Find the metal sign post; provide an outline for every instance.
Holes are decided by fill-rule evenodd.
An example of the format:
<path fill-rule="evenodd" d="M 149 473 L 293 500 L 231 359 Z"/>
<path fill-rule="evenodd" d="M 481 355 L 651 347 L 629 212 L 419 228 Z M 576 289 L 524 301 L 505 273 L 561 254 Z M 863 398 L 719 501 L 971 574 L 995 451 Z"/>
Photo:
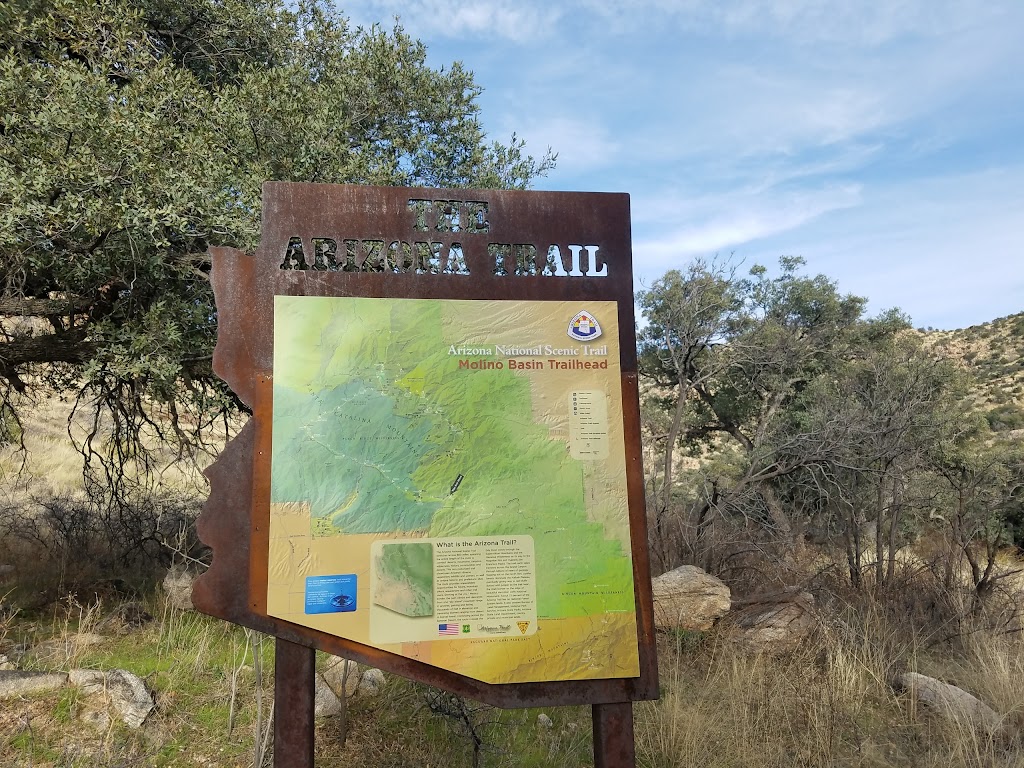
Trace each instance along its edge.
<path fill-rule="evenodd" d="M 502 708 L 593 704 L 595 765 L 628 767 L 635 764 L 631 702 L 658 698 L 658 685 L 643 493 L 628 197 L 622 194 L 419 189 L 275 183 L 264 185 L 262 241 L 256 253 L 211 248 L 219 328 L 213 368 L 252 410 L 252 418 L 208 472 L 212 491 L 199 522 L 200 537 L 213 549 L 212 565 L 194 586 L 193 601 L 201 611 L 276 636 L 275 766 L 297 768 L 313 765 L 313 652 L 322 650 Z"/>

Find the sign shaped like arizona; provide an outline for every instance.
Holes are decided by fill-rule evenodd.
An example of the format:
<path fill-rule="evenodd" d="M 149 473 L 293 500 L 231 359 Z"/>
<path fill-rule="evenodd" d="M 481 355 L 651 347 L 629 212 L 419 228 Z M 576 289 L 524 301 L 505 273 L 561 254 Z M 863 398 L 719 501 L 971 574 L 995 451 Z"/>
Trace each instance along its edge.
<path fill-rule="evenodd" d="M 212 490 L 197 529 L 213 552 L 211 567 L 195 583 L 192 602 L 204 612 L 274 635 L 284 645 L 320 649 L 501 707 L 620 703 L 657 698 L 658 684 L 643 492 L 628 197 L 623 194 L 393 188 L 268 182 L 263 189 L 261 243 L 255 252 L 213 247 L 211 281 L 217 304 L 218 338 L 212 365 L 253 416 L 207 472 Z"/>
<path fill-rule="evenodd" d="M 269 614 L 490 683 L 636 677 L 639 669 L 627 495 L 618 340 L 618 309 L 615 301 L 466 300 L 277 296 L 274 303 L 273 419 L 268 610 Z"/>

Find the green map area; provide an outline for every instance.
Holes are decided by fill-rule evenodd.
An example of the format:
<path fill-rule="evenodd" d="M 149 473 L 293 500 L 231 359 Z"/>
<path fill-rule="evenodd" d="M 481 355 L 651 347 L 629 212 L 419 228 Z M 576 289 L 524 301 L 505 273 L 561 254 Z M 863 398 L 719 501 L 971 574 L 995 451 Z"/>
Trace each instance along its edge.
<path fill-rule="evenodd" d="M 373 597 L 375 603 L 403 615 L 413 617 L 429 616 L 433 614 L 433 589 L 434 583 L 433 560 L 433 545 L 428 543 L 396 543 L 383 545 L 375 562 L 376 580 Z"/>
<path fill-rule="evenodd" d="M 531 381 L 524 372 L 461 369 L 449 346 L 487 337 L 488 305 L 523 305 L 519 322 L 524 334 L 545 334 L 538 343 L 565 328 L 531 330 L 530 302 L 486 302 L 278 296 L 275 305 L 274 407 L 271 501 L 308 503 L 316 536 L 379 533 L 452 537 L 533 535 L 537 565 L 538 617 L 584 616 L 605 611 L 633 611 L 632 568 L 627 546 L 588 518 L 583 498 L 586 490 L 582 463 L 570 458 L 565 440 L 552 439 L 549 428 L 535 418 Z M 549 397 L 551 403 L 565 403 L 565 392 Z"/>

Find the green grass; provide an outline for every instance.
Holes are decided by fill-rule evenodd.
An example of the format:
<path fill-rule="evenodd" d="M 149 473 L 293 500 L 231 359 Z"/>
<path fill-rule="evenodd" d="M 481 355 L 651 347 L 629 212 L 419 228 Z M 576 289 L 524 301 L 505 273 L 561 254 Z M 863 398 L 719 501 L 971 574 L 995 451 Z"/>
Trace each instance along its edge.
<path fill-rule="evenodd" d="M 818 632 L 800 651 L 784 656 L 750 655 L 737 648 L 724 628 L 702 633 L 680 631 L 658 635 L 663 698 L 634 705 L 639 765 L 643 768 L 733 768 L 790 766 L 980 768 L 1024 765 L 1024 733 L 994 740 L 962 723 L 947 720 L 892 690 L 891 679 L 898 670 L 919 671 L 959 685 L 977 695 L 1013 723 L 1024 716 L 1024 639 L 983 625 L 966 624 L 957 643 L 937 642 L 936 635 L 907 625 L 895 608 L 867 599 L 823 608 Z M 165 609 L 158 598 L 148 604 L 156 620 L 124 635 L 113 634 L 62 663 L 64 667 L 125 668 L 144 678 L 158 705 L 140 731 L 115 722 L 105 731 L 82 723 L 78 716 L 88 700 L 72 688 L 5 702 L 0 709 L 0 766 L 83 768 L 213 766 L 229 768 L 251 766 L 259 726 L 265 728 L 272 698 L 273 641 L 216 619 Z M 474 742 L 481 768 L 570 768 L 593 765 L 590 707 L 584 706 L 526 710 L 500 710 L 452 699 L 446 716 L 428 687 L 388 675 L 379 696 L 350 699 L 346 727 L 340 717 L 317 720 L 317 768 L 396 768 L 414 765 L 474 766 Z M 78 612 L 74 623 L 57 611 L 16 628 L 7 623 L 5 644 L 15 635 L 34 642 L 82 629 L 93 632 L 107 610 Z M 553 721 L 550 728 L 537 723 L 541 712 Z M 257 689 L 255 665 L 262 667 L 262 685 Z M 257 698 L 262 698 L 262 720 L 257 723 Z M 465 714 L 473 728 L 451 713 Z"/>

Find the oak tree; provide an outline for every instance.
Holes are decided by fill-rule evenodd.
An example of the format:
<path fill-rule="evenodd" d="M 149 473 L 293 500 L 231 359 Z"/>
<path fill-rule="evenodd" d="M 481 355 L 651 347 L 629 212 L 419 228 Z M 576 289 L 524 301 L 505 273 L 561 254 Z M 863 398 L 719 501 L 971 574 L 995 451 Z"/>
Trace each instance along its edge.
<path fill-rule="evenodd" d="M 538 160 L 524 153 L 523 142 L 489 143 L 479 122 L 479 85 L 459 62 L 438 70 L 427 65 L 425 48 L 400 28 L 354 28 L 326 2 L 267 0 L 10 0 L 0 5 L 0 421 L 0 434 L 18 435 L 18 411 L 32 394 L 43 390 L 67 393 L 90 412 L 94 427 L 81 445 L 87 457 L 101 446 L 111 467 L 145 457 L 141 435 L 148 430 L 185 448 L 196 446 L 212 420 L 235 405 L 210 372 L 216 320 L 208 279 L 207 248 L 218 244 L 252 249 L 258 240 L 261 183 L 267 180 L 423 186 L 524 187 L 554 164 L 550 151 Z"/>

